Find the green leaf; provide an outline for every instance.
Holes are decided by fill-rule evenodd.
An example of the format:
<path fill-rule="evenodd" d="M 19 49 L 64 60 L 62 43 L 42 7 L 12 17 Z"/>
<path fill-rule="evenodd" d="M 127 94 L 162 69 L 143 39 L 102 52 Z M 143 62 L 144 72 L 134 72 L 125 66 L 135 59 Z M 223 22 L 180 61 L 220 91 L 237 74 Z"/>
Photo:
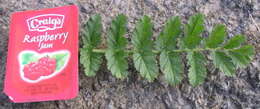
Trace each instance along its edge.
<path fill-rule="evenodd" d="M 27 52 L 29 53 L 23 53 L 21 57 L 22 59 L 21 58 L 22 65 L 25 65 L 30 63 L 33 62 L 37 61 L 38 58 L 35 53 Z"/>
<path fill-rule="evenodd" d="M 94 48 L 99 45 L 101 41 L 101 37 L 102 29 L 101 19 L 100 15 L 94 15 L 96 16 L 92 16 L 88 21 L 85 26 L 85 31 L 83 31 L 83 47 L 80 52 L 80 63 L 83 64 L 83 65 L 85 69 L 85 75 L 88 76 L 95 76 L 96 74 L 95 72 L 98 70 L 102 61 L 101 60 L 101 55 L 92 51 L 93 49 Z"/>
<path fill-rule="evenodd" d="M 181 22 L 179 17 L 177 16 L 175 17 L 173 17 L 168 20 L 163 30 L 160 34 L 156 42 L 157 44 L 157 48 L 161 50 L 170 50 L 175 49 L 175 48 L 177 44 L 177 39 L 179 36 L 181 32 Z"/>
<path fill-rule="evenodd" d="M 135 67 L 140 73 L 142 77 L 146 78 L 148 81 L 152 82 L 158 75 L 158 68 L 156 64 L 155 55 L 152 51 L 153 45 L 153 43 L 151 39 L 152 35 L 152 31 L 153 25 L 152 27 L 151 19 L 147 16 L 145 16 L 141 19 L 140 19 L 136 25 L 133 35 L 133 39 L 132 41 L 134 48 L 133 58 Z"/>
<path fill-rule="evenodd" d="M 107 62 L 108 69 L 113 73 L 111 74 L 117 78 L 123 79 L 123 78 L 127 77 L 128 73 L 127 71 L 128 67 L 126 59 L 127 54 L 125 51 L 127 43 L 127 41 L 125 37 L 124 36 L 126 33 L 126 27 L 127 19 L 125 15 L 121 14 L 120 14 L 113 20 L 109 31 L 108 38 L 107 43 L 108 41 L 108 48 L 105 55 L 108 63 Z"/>
<path fill-rule="evenodd" d="M 188 52 L 187 58 L 188 60 L 188 65 L 190 66 L 188 75 L 190 84 L 193 86 L 195 86 L 199 85 L 204 82 L 205 79 L 207 74 L 206 73 L 206 68 L 205 64 L 206 60 L 202 53 L 198 52 L 191 51 L 193 52 Z"/>
<path fill-rule="evenodd" d="M 80 57 L 80 62 L 83 63 L 84 71 L 86 76 L 95 76 L 96 74 L 96 70 L 97 72 L 99 68 L 101 63 L 102 63 L 102 55 L 98 53 L 95 53 L 91 51 L 89 51 L 85 48 L 81 48 L 80 52 L 81 58 Z"/>
<path fill-rule="evenodd" d="M 228 51 L 228 54 L 232 59 L 233 64 L 237 65 L 235 66 L 237 67 L 241 67 L 242 68 L 246 67 L 246 64 L 247 66 L 250 62 L 250 58 L 246 56 L 244 56 L 238 53 L 230 51 L 229 53 Z"/>
<path fill-rule="evenodd" d="M 243 46 L 240 48 L 235 49 L 228 52 L 229 56 L 231 57 L 233 62 L 236 66 L 237 67 L 244 68 L 249 64 L 252 59 L 254 55 L 254 50 L 253 46 L 249 45 L 244 45 L 246 46 Z"/>
<path fill-rule="evenodd" d="M 203 27 L 204 20 L 204 16 L 201 14 L 197 14 L 191 17 L 190 18 L 188 24 L 185 25 L 184 32 L 185 37 L 184 37 L 183 41 L 186 48 L 192 49 L 199 45 L 201 41 L 202 40 L 201 35 L 204 30 L 204 25 Z"/>
<path fill-rule="evenodd" d="M 55 58 L 56 60 L 56 71 L 58 71 L 65 66 L 65 62 L 68 61 L 69 57 L 69 54 L 67 53 L 58 53 L 53 55 L 52 54 L 51 58 Z"/>
<path fill-rule="evenodd" d="M 223 72 L 225 73 L 225 75 L 229 76 L 233 76 L 235 73 L 235 66 L 232 62 L 231 58 L 227 56 L 224 52 L 218 51 L 216 51 L 212 53 L 213 61 L 214 65 L 218 68 Z"/>
<path fill-rule="evenodd" d="M 216 25 L 210 34 L 209 38 L 206 40 L 206 46 L 209 48 L 215 48 L 219 47 L 219 45 L 223 43 L 226 36 L 227 35 L 225 26 L 221 24 L 217 24 L 219 25 Z"/>
<path fill-rule="evenodd" d="M 179 53 L 163 51 L 160 55 L 160 68 L 161 70 L 164 74 L 164 76 L 167 82 L 172 85 L 176 85 L 180 83 L 183 78 L 183 67 L 181 58 Z"/>
<path fill-rule="evenodd" d="M 172 85 L 176 85 L 180 83 L 182 79 L 183 67 L 180 55 L 179 56 L 179 53 L 170 52 L 175 49 L 176 49 L 177 42 L 177 38 L 178 38 L 181 32 L 181 22 L 179 17 L 171 17 L 167 22 L 163 30 L 159 36 L 157 40 L 157 48 L 161 51 L 162 51 L 160 55 L 160 67 L 161 71 L 165 74 L 164 76 L 167 82 Z"/>
<path fill-rule="evenodd" d="M 133 33 L 133 35 L 132 42 L 135 50 L 147 51 L 151 51 L 153 47 L 152 48 L 153 44 L 153 43 L 151 39 L 152 35 L 153 35 L 152 30 L 153 26 L 151 22 L 151 19 L 147 16 L 145 16 L 137 22 L 135 29 Z"/>
<path fill-rule="evenodd" d="M 147 52 L 145 53 L 134 53 L 133 55 L 134 65 L 136 69 L 140 72 L 141 76 L 145 78 L 150 82 L 152 82 L 158 75 L 158 66 L 157 68 L 155 57 L 152 52 Z"/>
<path fill-rule="evenodd" d="M 254 51 L 254 47 L 251 45 L 245 45 L 243 46 L 239 47 L 241 48 L 237 48 L 230 51 L 232 51 L 240 54 L 243 55 L 251 57 L 254 56 L 255 52 Z"/>
<path fill-rule="evenodd" d="M 224 45 L 224 48 L 229 49 L 236 48 L 240 46 L 243 42 L 245 42 L 246 39 L 245 38 L 243 35 L 237 35 L 233 37 Z"/>
<path fill-rule="evenodd" d="M 83 38 L 84 47 L 91 48 L 95 47 L 99 45 L 101 41 L 101 36 L 102 30 L 101 17 L 98 13 L 97 15 L 91 16 L 87 23 L 86 24 L 84 28 L 83 35 L 82 39 Z"/>

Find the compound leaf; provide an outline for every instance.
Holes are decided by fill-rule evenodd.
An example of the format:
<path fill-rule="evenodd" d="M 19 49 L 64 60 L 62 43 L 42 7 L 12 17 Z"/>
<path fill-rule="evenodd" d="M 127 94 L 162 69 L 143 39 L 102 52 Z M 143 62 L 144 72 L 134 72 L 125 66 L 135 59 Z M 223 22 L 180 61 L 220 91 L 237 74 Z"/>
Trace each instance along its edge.
<path fill-rule="evenodd" d="M 83 64 L 83 65 L 85 69 L 85 74 L 88 76 L 95 76 L 96 73 L 94 73 L 98 70 L 101 63 L 101 55 L 93 52 L 93 48 L 100 44 L 101 40 L 102 26 L 101 21 L 101 17 L 100 15 L 97 15 L 93 16 L 89 19 L 84 28 L 86 29 L 83 32 L 83 47 L 80 52 L 80 63 Z"/>
<path fill-rule="evenodd" d="M 134 65 L 138 72 L 139 71 L 141 75 L 141 76 L 145 78 L 150 82 L 152 82 L 158 75 L 158 68 L 156 64 L 155 55 L 152 51 L 153 45 L 153 43 L 151 39 L 152 35 L 152 31 L 153 25 L 152 27 L 151 19 L 147 16 L 145 16 L 137 22 L 133 35 L 133 39 L 132 42 L 134 47 L 134 51 L 133 55 Z"/>
<path fill-rule="evenodd" d="M 204 81 L 206 77 L 206 68 L 205 64 L 206 60 L 202 53 L 193 51 L 192 52 L 188 52 L 188 53 L 187 57 L 189 66 L 190 66 L 188 75 L 190 84 L 193 86 L 196 86 L 204 82 Z"/>
<path fill-rule="evenodd" d="M 233 76 L 235 73 L 235 66 L 232 62 L 231 58 L 226 55 L 225 52 L 217 51 L 216 51 L 212 53 L 213 61 L 214 65 L 218 68 L 223 72 L 225 73 L 225 75 L 229 76 Z"/>
<path fill-rule="evenodd" d="M 125 15 L 121 14 L 120 14 L 113 20 L 111 26 L 109 30 L 108 38 L 107 43 L 108 41 L 108 48 L 105 55 L 106 56 L 108 69 L 113 73 L 111 74 L 117 78 L 123 79 L 123 78 L 127 77 L 128 73 L 127 71 L 128 67 L 127 62 L 125 58 L 127 55 L 125 51 L 126 45 L 127 45 L 127 41 L 125 37 L 124 36 L 126 32 L 126 27 L 127 19 Z"/>
<path fill-rule="evenodd" d="M 223 43 L 226 36 L 226 29 L 224 25 L 220 24 L 219 24 L 215 26 L 210 34 L 209 38 L 206 40 L 206 46 L 209 48 L 215 48 L 219 47 L 219 45 Z"/>
<path fill-rule="evenodd" d="M 192 49 L 199 45 L 201 41 L 202 40 L 201 35 L 204 30 L 204 25 L 203 27 L 204 20 L 204 16 L 201 14 L 197 14 L 191 17 L 190 18 L 188 24 L 185 25 L 184 32 L 185 37 L 184 37 L 183 41 L 186 48 Z"/>
<path fill-rule="evenodd" d="M 160 34 L 156 42 L 156 47 L 160 56 L 159 60 L 160 68 L 164 75 L 167 82 L 172 85 L 177 85 L 183 80 L 183 67 L 181 55 L 179 52 L 187 52 L 187 57 L 189 68 L 189 74 L 188 72 L 189 81 L 192 86 L 196 86 L 204 82 L 207 74 L 206 71 L 206 60 L 202 51 L 208 50 L 212 52 L 211 54 L 214 65 L 228 76 L 231 76 L 235 74 L 235 68 L 240 67 L 242 68 L 249 64 L 254 55 L 254 48 L 250 45 L 241 46 L 246 40 L 243 35 L 237 35 L 231 38 L 230 40 L 223 44 L 224 41 L 227 34 L 225 25 L 220 24 L 216 25 L 212 30 L 209 36 L 203 43 L 207 48 L 197 48 L 201 42 L 204 29 L 204 16 L 201 14 L 196 14 L 191 16 L 188 22 L 184 27 L 184 37 L 179 37 L 181 33 L 181 22 L 179 17 L 172 17 L 167 21 L 163 30 Z M 133 58 L 134 66 L 141 76 L 151 82 L 158 77 L 159 71 L 156 61 L 156 55 L 153 49 L 152 33 L 153 27 L 151 20 L 148 16 L 145 16 L 138 21 L 134 30 L 132 39 L 133 49 L 129 53 L 133 53 Z M 113 76 L 121 79 L 125 78 L 129 74 L 127 70 L 128 69 L 128 65 L 126 57 L 129 52 L 126 52 L 127 41 L 124 36 L 127 30 L 126 26 L 127 22 L 127 19 L 125 15 L 119 14 L 112 22 L 108 34 L 107 44 L 107 49 L 105 52 L 105 56 L 107 60 L 107 65 Z M 83 48 L 80 49 L 80 63 L 84 65 L 86 76 L 94 76 L 99 68 L 102 61 L 101 60 L 103 51 L 93 51 L 93 49 L 99 45 L 101 41 L 102 27 L 100 14 L 91 17 L 85 26 L 85 30 L 83 32 Z M 33 61 L 29 59 L 32 54 L 27 54 L 21 58 L 26 61 L 21 62 L 24 64 Z"/>

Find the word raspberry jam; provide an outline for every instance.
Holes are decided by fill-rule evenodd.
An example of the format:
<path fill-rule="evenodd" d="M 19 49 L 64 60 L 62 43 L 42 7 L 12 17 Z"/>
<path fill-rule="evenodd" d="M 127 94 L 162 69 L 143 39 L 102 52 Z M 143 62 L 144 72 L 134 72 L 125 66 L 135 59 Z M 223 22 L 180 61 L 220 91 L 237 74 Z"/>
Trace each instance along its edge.
<path fill-rule="evenodd" d="M 11 19 L 7 59 L 5 83 L 4 91 L 13 102 L 33 102 L 55 100 L 64 100 L 76 97 L 78 90 L 78 8 L 74 5 L 62 7 L 32 11 L 18 12 L 12 14 Z"/>

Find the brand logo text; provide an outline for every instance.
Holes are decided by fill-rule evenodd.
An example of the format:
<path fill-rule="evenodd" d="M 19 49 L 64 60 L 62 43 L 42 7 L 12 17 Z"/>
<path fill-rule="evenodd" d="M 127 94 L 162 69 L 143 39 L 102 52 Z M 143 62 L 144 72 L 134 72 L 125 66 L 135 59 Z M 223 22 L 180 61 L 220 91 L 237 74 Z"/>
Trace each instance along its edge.
<path fill-rule="evenodd" d="M 32 17 L 28 19 L 27 20 L 28 27 L 29 31 L 34 31 L 43 32 L 49 30 L 54 30 L 60 28 L 64 27 L 63 26 L 64 20 L 64 15 L 56 14 L 43 14 L 45 15 L 40 15 Z"/>

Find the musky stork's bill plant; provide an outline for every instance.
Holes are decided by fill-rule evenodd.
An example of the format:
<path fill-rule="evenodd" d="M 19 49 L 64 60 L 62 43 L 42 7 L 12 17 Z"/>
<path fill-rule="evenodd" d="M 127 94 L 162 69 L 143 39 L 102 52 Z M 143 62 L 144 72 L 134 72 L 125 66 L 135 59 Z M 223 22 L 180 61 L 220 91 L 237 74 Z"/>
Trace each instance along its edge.
<path fill-rule="evenodd" d="M 102 61 L 102 56 L 104 53 L 107 61 L 107 67 L 116 78 L 123 79 L 129 76 L 127 58 L 132 57 L 134 64 L 134 66 L 141 76 L 151 82 L 157 78 L 159 74 L 159 70 L 163 73 L 166 82 L 172 85 L 180 84 L 184 76 L 184 61 L 188 61 L 188 77 L 191 85 L 196 86 L 204 82 L 207 75 L 206 65 L 208 60 L 206 57 L 213 61 L 215 67 L 228 76 L 233 76 L 235 73 L 237 68 L 245 68 L 251 61 L 254 55 L 254 50 L 253 46 L 244 44 L 246 40 L 244 35 L 236 35 L 227 40 L 227 33 L 225 25 L 219 24 L 215 25 L 214 27 L 206 38 L 202 37 L 202 33 L 205 32 L 204 21 L 204 16 L 201 14 L 196 14 L 190 17 L 188 24 L 182 25 L 180 17 L 176 16 L 169 18 L 164 27 L 155 41 L 152 40 L 153 32 L 153 24 L 150 18 L 146 15 L 137 22 L 135 28 L 131 36 L 132 49 L 127 51 L 127 46 L 130 42 L 124 37 L 127 32 L 127 17 L 121 13 L 113 19 L 107 34 L 107 49 L 99 49 L 97 48 L 101 42 L 102 30 L 101 18 L 100 15 L 92 16 L 86 24 L 84 29 L 82 38 L 83 42 L 83 46 L 80 50 L 80 62 L 84 67 L 86 76 L 94 76 L 98 70 Z M 159 56 L 158 61 L 158 66 L 156 58 L 157 54 Z M 207 52 L 207 56 L 204 52 Z M 186 59 L 183 58 L 185 55 Z"/>

